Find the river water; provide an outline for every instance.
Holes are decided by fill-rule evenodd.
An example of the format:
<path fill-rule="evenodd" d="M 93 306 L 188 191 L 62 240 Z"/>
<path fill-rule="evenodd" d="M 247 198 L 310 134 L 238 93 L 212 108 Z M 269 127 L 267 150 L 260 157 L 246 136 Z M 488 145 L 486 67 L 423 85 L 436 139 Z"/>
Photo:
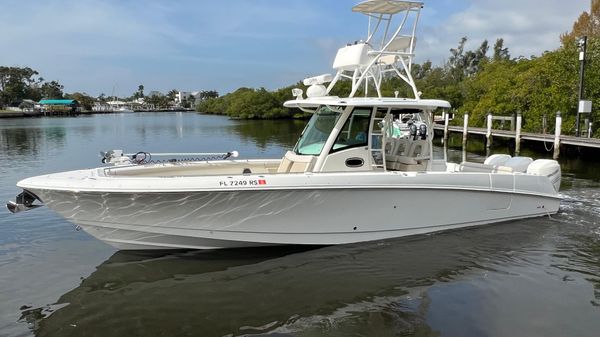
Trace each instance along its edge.
<path fill-rule="evenodd" d="M 401 239 L 331 247 L 288 247 L 216 251 L 119 252 L 74 227 L 44 207 L 16 215 L 0 210 L 0 336 L 438 336 L 598 336 L 600 327 L 600 174 L 598 162 L 563 161 L 563 200 L 559 215 Z M 50 172 L 100 166 L 99 151 L 122 148 L 128 151 L 179 152 L 207 152 L 237 150 L 245 157 L 278 158 L 293 145 L 305 123 L 285 121 L 231 121 L 224 117 L 179 113 L 137 113 L 68 118 L 0 119 L 0 200 L 10 200 L 20 191 L 13 185 L 21 178 Z M 467 153 L 470 160 L 483 160 L 480 152 Z M 460 159 L 460 152 L 450 151 L 450 158 Z"/>

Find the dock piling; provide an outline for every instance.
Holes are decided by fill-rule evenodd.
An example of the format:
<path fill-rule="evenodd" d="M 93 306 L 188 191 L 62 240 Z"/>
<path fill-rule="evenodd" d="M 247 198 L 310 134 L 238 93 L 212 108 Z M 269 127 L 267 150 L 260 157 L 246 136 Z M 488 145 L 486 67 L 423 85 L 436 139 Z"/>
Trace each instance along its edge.
<path fill-rule="evenodd" d="M 560 138 L 561 134 L 562 122 L 561 112 L 557 110 L 556 117 L 555 131 L 554 148 L 553 159 L 558 159 L 560 152 Z"/>
<path fill-rule="evenodd" d="M 444 136 L 443 141 L 444 139 L 444 145 L 447 141 L 449 136 L 448 132 L 449 118 L 449 114 L 446 110 L 444 113 Z"/>
<path fill-rule="evenodd" d="M 542 124 L 542 128 L 537 130 L 537 132 L 525 131 L 522 118 L 521 117 L 519 132 L 499 129 L 494 129 L 492 124 L 491 134 L 492 144 L 494 139 L 498 137 L 513 140 L 517 140 L 518 152 L 521 146 L 520 141 L 535 142 L 543 142 L 550 153 L 554 150 L 548 147 L 554 143 L 555 159 L 560 155 L 560 146 L 570 146 L 594 149 L 600 149 L 600 138 L 597 131 L 595 136 L 591 120 L 586 126 L 582 124 L 581 129 L 582 136 L 578 137 L 562 134 L 562 117 L 561 113 L 555 111 L 556 119 L 554 134 L 555 134 L 554 141 L 552 138 L 552 130 L 553 124 L 550 120 L 550 116 L 541 120 Z M 469 126 L 468 121 L 468 114 L 464 114 L 464 121 L 463 125 L 447 125 L 447 137 L 450 137 L 450 133 L 463 133 L 463 148 L 466 147 L 468 137 L 472 135 L 479 135 L 484 141 L 489 134 L 489 130 L 486 126 L 480 127 Z M 501 120 L 510 121 L 513 117 L 492 115 L 492 121 Z M 446 130 L 445 126 L 441 124 L 434 124 L 435 130 L 441 132 Z M 514 119 L 516 124 L 517 115 L 515 112 Z M 485 145 L 486 153 L 489 148 Z M 488 122 L 485 119 L 484 123 Z"/>
<path fill-rule="evenodd" d="M 516 124 L 515 143 L 515 153 L 517 156 L 520 152 L 521 131 L 522 123 L 522 113 L 518 110 L 516 117 Z"/>
<path fill-rule="evenodd" d="M 486 140 L 486 148 L 490 148 L 491 147 L 492 139 L 492 126 L 493 116 L 491 112 L 488 112 L 487 117 L 487 121 Z"/>
<path fill-rule="evenodd" d="M 464 117 L 463 132 L 463 136 L 462 143 L 463 147 L 466 147 L 467 140 L 468 134 L 468 124 L 469 114 L 465 112 Z"/>

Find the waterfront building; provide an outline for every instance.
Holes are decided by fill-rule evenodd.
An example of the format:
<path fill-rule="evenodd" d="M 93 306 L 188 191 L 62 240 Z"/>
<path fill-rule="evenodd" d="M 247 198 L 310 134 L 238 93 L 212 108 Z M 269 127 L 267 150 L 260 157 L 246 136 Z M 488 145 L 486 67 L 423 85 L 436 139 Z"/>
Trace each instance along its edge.
<path fill-rule="evenodd" d="M 194 100 L 191 102 L 193 106 L 194 105 L 198 104 L 200 100 L 200 91 L 188 92 L 183 91 L 179 91 L 177 95 L 175 97 L 175 102 L 176 106 L 180 107 L 182 106 L 184 102 L 190 102 L 190 100 Z"/>
<path fill-rule="evenodd" d="M 44 99 L 39 102 L 40 110 L 44 115 L 65 114 L 71 114 L 79 112 L 80 108 L 80 104 L 77 100 L 69 99 Z"/>

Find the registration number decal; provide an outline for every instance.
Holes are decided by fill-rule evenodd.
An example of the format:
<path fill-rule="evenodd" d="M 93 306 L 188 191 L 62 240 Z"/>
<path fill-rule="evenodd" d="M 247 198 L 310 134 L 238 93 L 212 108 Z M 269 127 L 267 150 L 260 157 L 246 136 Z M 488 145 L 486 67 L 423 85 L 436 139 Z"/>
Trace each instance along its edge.
<path fill-rule="evenodd" d="M 235 180 L 223 181 L 219 181 L 219 187 L 231 187 L 250 186 L 256 186 L 265 185 L 267 184 L 266 180 L 262 179 L 245 179 L 241 180 Z"/>

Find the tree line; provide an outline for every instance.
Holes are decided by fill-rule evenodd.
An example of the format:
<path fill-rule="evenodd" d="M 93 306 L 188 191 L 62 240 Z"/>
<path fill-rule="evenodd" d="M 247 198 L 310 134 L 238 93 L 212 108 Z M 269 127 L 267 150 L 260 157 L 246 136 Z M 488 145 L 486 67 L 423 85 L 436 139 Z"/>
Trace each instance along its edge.
<path fill-rule="evenodd" d="M 173 105 L 176 97 L 180 91 L 174 89 L 170 90 L 166 95 L 156 91 L 152 91 L 147 97 L 144 93 L 145 85 L 139 85 L 137 90 L 129 97 L 120 98 L 113 96 L 106 96 L 103 92 L 97 97 L 93 97 L 84 92 L 64 93 L 64 86 L 57 81 L 45 81 L 43 77 L 39 76 L 39 72 L 29 67 L 14 67 L 0 66 L 0 110 L 6 106 L 25 107 L 29 107 L 27 100 L 37 102 L 43 99 L 72 99 L 77 100 L 84 109 L 91 110 L 94 103 L 106 103 L 112 100 L 136 101 L 142 99 L 145 104 L 149 104 L 159 108 L 167 108 Z M 218 91 L 213 90 L 202 90 L 194 97 L 185 96 L 180 104 L 185 108 L 193 108 L 196 103 L 196 98 L 203 100 L 219 97 Z"/>
<path fill-rule="evenodd" d="M 15 103 L 20 103 L 25 99 L 29 99 L 34 101 L 38 101 L 43 98 L 63 98 L 63 86 L 57 81 L 45 81 L 43 77 L 39 76 L 38 72 L 28 67 L 23 68 L 17 67 L 12 67 L 0 66 L 0 108 Z"/>
<path fill-rule="evenodd" d="M 574 133 L 575 116 L 577 111 L 579 66 L 579 55 L 578 36 L 587 36 L 587 57 L 584 98 L 593 101 L 593 112 L 590 120 L 597 120 L 599 116 L 600 92 L 600 19 L 600 2 L 595 2 L 590 13 L 584 12 L 573 25 L 573 29 L 560 36 L 561 46 L 555 50 L 547 51 L 538 56 L 511 56 L 502 39 L 497 39 L 491 49 L 487 40 L 473 50 L 466 50 L 467 37 L 463 37 L 455 48 L 450 49 L 450 55 L 444 64 L 435 67 L 430 61 L 419 64 L 413 64 L 412 73 L 418 89 L 422 92 L 421 98 L 434 98 L 448 100 L 452 105 L 456 116 L 460 117 L 465 113 L 469 113 L 471 126 L 484 126 L 488 112 L 498 115 L 511 115 L 520 111 L 523 116 L 523 129 L 527 131 L 542 132 L 544 116 L 547 120 L 546 130 L 551 134 L 554 128 L 555 113 L 561 110 L 563 118 L 563 133 Z M 199 113 L 224 114 L 236 118 L 264 119 L 277 118 L 303 118 L 307 116 L 296 110 L 289 110 L 282 107 L 283 102 L 292 98 L 291 88 L 297 87 L 307 89 L 301 83 L 273 91 L 262 89 L 241 88 L 222 97 L 206 100 L 197 106 Z M 396 90 L 402 97 L 412 97 L 412 91 L 397 77 L 390 77 L 383 80 L 382 91 L 384 96 L 393 97 Z M 340 81 L 330 94 L 342 97 L 349 95 L 351 85 L 350 81 Z M 600 136 L 599 128 L 594 134 Z M 462 118 L 456 118 L 455 122 L 460 122 Z"/>

